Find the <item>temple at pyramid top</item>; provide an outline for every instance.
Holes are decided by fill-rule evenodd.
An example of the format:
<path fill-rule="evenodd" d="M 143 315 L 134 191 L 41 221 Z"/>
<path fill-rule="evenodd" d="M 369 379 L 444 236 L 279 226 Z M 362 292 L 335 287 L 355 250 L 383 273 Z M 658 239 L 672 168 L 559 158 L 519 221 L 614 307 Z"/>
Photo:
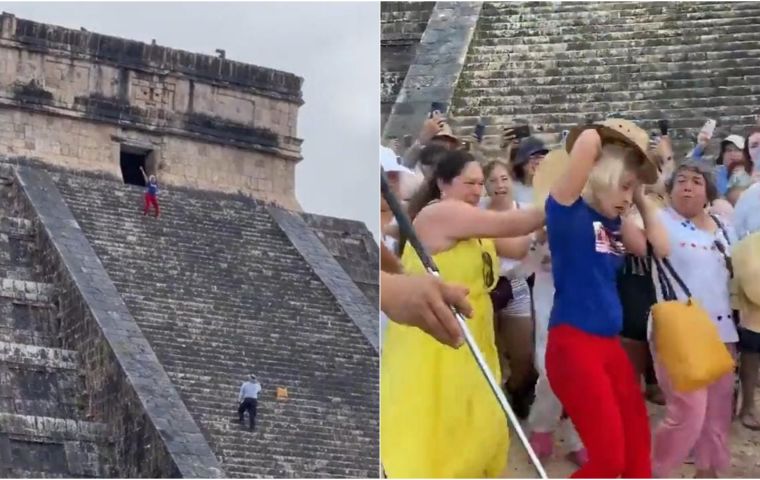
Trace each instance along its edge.
<path fill-rule="evenodd" d="M 0 18 L 0 155 L 34 157 L 42 161 L 75 170 L 108 173 L 123 179 L 127 183 L 142 184 L 139 167 L 158 175 L 163 183 L 209 190 L 242 193 L 300 211 L 294 192 L 295 164 L 301 160 L 301 140 L 297 136 L 297 112 L 302 103 L 302 78 L 293 74 L 225 59 L 223 50 L 216 56 L 198 54 L 146 43 L 20 19 L 6 12 Z"/>

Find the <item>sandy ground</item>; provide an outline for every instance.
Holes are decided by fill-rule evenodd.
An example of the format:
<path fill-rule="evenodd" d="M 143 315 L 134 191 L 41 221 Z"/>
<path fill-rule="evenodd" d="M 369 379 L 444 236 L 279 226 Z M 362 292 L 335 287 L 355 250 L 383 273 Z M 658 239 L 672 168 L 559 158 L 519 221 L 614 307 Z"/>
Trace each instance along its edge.
<path fill-rule="evenodd" d="M 721 473 L 722 478 L 760 478 L 760 432 L 754 432 L 743 427 L 737 419 L 732 425 L 731 438 L 732 463 L 730 471 Z M 516 433 L 512 432 L 511 437 L 509 457 L 510 478 L 539 478 L 530 462 L 529 458 Z M 578 467 L 563 458 L 567 451 L 562 437 L 556 436 L 554 454 L 552 458 L 544 462 L 544 466 L 550 478 L 566 478 Z M 655 405 L 647 403 L 650 414 L 650 423 L 653 429 L 662 417 L 664 413 L 664 407 Z M 694 465 L 684 465 L 679 472 L 680 478 L 694 478 Z M 757 393 L 756 403 L 760 412 L 760 392 Z"/>

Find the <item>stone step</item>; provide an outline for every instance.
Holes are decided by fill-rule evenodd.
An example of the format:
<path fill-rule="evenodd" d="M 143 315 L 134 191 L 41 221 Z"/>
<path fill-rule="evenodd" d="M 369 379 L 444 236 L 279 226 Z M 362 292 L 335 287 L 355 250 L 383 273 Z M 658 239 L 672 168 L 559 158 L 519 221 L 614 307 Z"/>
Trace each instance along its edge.
<path fill-rule="evenodd" d="M 209 401 L 201 397 L 196 397 L 192 393 L 188 393 L 191 402 L 195 413 L 201 418 L 209 420 L 209 425 L 215 425 L 221 431 L 228 430 L 232 431 L 236 430 L 236 405 L 234 396 L 230 396 L 228 400 Z M 279 428 L 290 428 L 291 424 L 286 412 L 294 408 L 287 403 L 294 401 L 290 399 L 284 401 L 261 397 L 259 405 L 259 412 L 264 426 L 271 430 Z M 320 402 L 310 401 L 302 401 L 298 400 L 298 415 L 300 419 L 309 419 L 310 421 L 324 419 L 326 410 Z M 334 427 L 335 430 L 344 431 L 344 427 Z"/>
<path fill-rule="evenodd" d="M 9 298 L 18 301 L 34 304 L 40 304 L 44 305 L 49 304 L 52 300 L 52 296 L 54 293 L 54 288 L 53 284 L 4 278 L 0 280 L 0 297 Z"/>
<path fill-rule="evenodd" d="M 643 16 L 673 12 L 686 12 L 690 11 L 705 12 L 715 11 L 724 12 L 729 6 L 724 2 L 701 2 L 697 3 L 685 2 L 678 3 L 672 2 L 599 2 L 555 1 L 553 2 L 525 2 L 521 3 L 509 2 L 486 2 L 483 7 L 488 15 L 498 14 L 503 15 L 512 13 L 542 15 L 555 13 L 573 16 L 584 15 L 589 16 L 589 9 L 603 17 L 612 15 L 623 16 Z M 733 11 L 740 12 L 757 9 L 753 2 L 736 2 L 730 4 Z"/>
<path fill-rule="evenodd" d="M 604 103 L 609 112 L 633 110 L 653 110 L 661 107 L 663 101 L 668 101 L 673 108 L 684 108 L 688 106 L 703 108 L 730 106 L 742 106 L 752 102 L 752 97 L 760 94 L 760 85 L 737 87 L 714 87 L 683 89 L 670 89 L 666 90 L 639 88 L 627 90 L 625 85 L 619 85 L 620 89 L 605 89 L 603 85 L 595 92 L 575 92 L 567 91 L 563 94 L 560 88 L 551 88 L 537 87 L 533 89 L 524 89 L 515 87 L 508 89 L 470 89 L 468 105 L 480 107 L 491 106 L 502 106 L 506 114 L 509 110 L 518 111 L 528 111 L 532 113 L 567 113 L 580 111 L 583 104 Z"/>
<path fill-rule="evenodd" d="M 11 435 L 32 440 L 66 441 L 70 440 L 79 441 L 100 442 L 104 440 L 110 440 L 108 428 L 105 424 L 51 417 L 22 415 L 0 412 L 0 433 Z"/>
<path fill-rule="evenodd" d="M 297 473 L 288 467 L 288 463 L 297 460 L 304 461 L 298 457 L 287 455 L 277 455 L 265 462 L 258 462 L 254 460 L 236 460 L 225 463 L 225 470 L 232 478 L 251 478 L 248 472 L 264 470 L 264 477 L 273 478 L 289 478 L 301 476 L 319 478 L 377 478 L 379 472 L 370 472 L 356 468 L 356 463 L 352 463 L 348 460 L 344 462 L 330 461 L 322 461 L 318 458 L 313 459 L 313 474 L 302 470 Z M 280 466 L 269 466 L 273 463 Z"/>
<path fill-rule="evenodd" d="M 15 343 L 40 346 L 53 347 L 58 340 L 56 337 L 33 330 L 20 329 L 4 326 L 0 326 L 0 342 L 11 343 Z"/>
<path fill-rule="evenodd" d="M 79 366 L 78 352 L 71 350 L 67 350 L 55 348 L 0 341 L 0 362 L 4 363 L 47 368 L 47 369 L 78 370 Z"/>
<path fill-rule="evenodd" d="M 675 28 L 686 28 L 690 25 L 730 20 L 736 21 L 738 25 L 744 25 L 760 17 L 760 8 L 749 5 L 740 9 L 730 8 L 725 4 L 723 8 L 718 7 L 691 11 L 683 9 L 680 1 L 677 10 L 668 10 L 652 14 L 648 13 L 647 8 L 628 8 L 618 11 L 606 11 L 604 7 L 606 2 L 592 2 L 568 11 L 552 12 L 536 10 L 529 8 L 522 12 L 485 8 L 479 20 L 478 27 L 492 31 L 521 28 L 522 29 L 548 29 L 554 27 L 586 29 L 595 29 L 603 27 L 618 27 L 622 29 L 629 28 L 634 25 L 655 30 L 673 22 Z"/>
<path fill-rule="evenodd" d="M 3 216 L 5 217 L 0 218 L 0 233 L 2 233 L 11 236 L 24 237 L 30 237 L 34 232 L 33 223 L 28 219 L 21 217 Z"/>
<path fill-rule="evenodd" d="M 263 433 L 257 425 L 255 432 L 249 431 L 246 426 L 237 425 L 237 434 L 249 441 L 234 445 L 220 444 L 219 448 L 223 456 L 225 465 L 241 465 L 261 464 L 276 456 L 294 456 L 293 447 L 277 447 L 277 439 L 290 440 L 279 435 L 272 434 L 268 435 Z M 357 460 L 377 460 L 377 456 L 369 454 L 364 456 L 352 456 L 350 451 L 343 445 L 336 444 L 332 447 L 316 448 L 311 451 L 312 461 L 319 459 L 321 454 L 328 453 L 331 459 L 330 463 L 336 466 L 341 466 L 345 468 L 357 468 Z M 252 450 L 262 452 L 262 456 L 246 456 L 239 453 Z M 224 438 L 231 438 L 231 435 Z"/>
<path fill-rule="evenodd" d="M 596 120 L 605 118 L 613 112 L 626 112 L 626 117 L 638 122 L 646 129 L 656 129 L 658 119 L 668 118 L 676 135 L 681 135 L 680 130 L 686 128 L 686 133 L 693 128 L 699 129 L 707 118 L 717 118 L 721 125 L 718 135 L 725 135 L 729 127 L 736 133 L 743 133 L 736 130 L 741 125 L 752 125 L 755 121 L 752 108 L 739 105 L 728 107 L 721 107 L 715 104 L 698 106 L 694 104 L 680 103 L 672 110 L 659 110 L 654 101 L 644 103 L 636 102 L 635 106 L 627 102 L 584 102 L 577 105 L 563 104 L 552 110 L 548 102 L 540 106 L 529 108 L 480 105 L 459 110 L 459 115 L 468 116 L 465 125 L 476 123 L 478 118 L 487 119 L 483 122 L 491 126 L 503 124 L 505 126 L 526 123 L 532 125 L 535 132 L 551 132 L 548 126 L 582 123 L 588 119 Z M 737 117 L 743 120 L 738 122 L 732 119 Z M 473 115 L 482 112 L 477 118 Z M 714 114 L 720 108 L 720 114 Z M 681 116 L 681 112 L 689 117 Z M 543 130 L 538 126 L 544 125 Z"/>
<path fill-rule="evenodd" d="M 527 114 L 505 114 L 497 107 L 487 107 L 466 110 L 456 119 L 473 125 L 482 117 L 492 119 L 488 123 L 492 125 L 500 125 L 529 124 L 536 133 L 541 131 L 557 133 L 585 122 L 587 116 L 595 120 L 603 120 L 612 112 L 601 105 L 592 105 L 586 114 L 558 114 L 554 115 L 544 114 L 537 115 Z M 652 126 L 646 128 L 650 129 L 657 125 L 658 120 L 668 117 L 673 124 L 673 118 L 678 120 L 678 130 L 674 131 L 678 138 L 694 137 L 707 118 L 712 118 L 716 111 L 712 109 L 687 108 L 675 110 L 627 111 L 627 118 L 632 118 L 639 124 Z M 740 112 L 735 110 L 728 112 L 721 112 L 719 119 L 721 125 L 730 127 L 738 132 L 744 128 L 755 124 L 756 116 L 749 106 Z"/>
<path fill-rule="evenodd" d="M 69 473 L 51 472 L 43 470 L 33 470 L 17 468 L 8 468 L 6 469 L 0 469 L 0 472 L 4 473 L 5 478 L 27 478 L 31 479 L 46 478 L 70 478 Z M 80 478 L 93 478 L 95 477 L 83 476 Z"/>
<path fill-rule="evenodd" d="M 754 42 L 751 49 L 737 49 L 736 53 L 730 51 L 657 53 L 651 52 L 643 56 L 605 56 L 605 52 L 599 52 L 589 57 L 579 56 L 575 58 L 553 56 L 549 58 L 539 58 L 532 56 L 515 56 L 516 60 L 510 59 L 510 54 L 495 55 L 491 57 L 477 56 L 468 59 L 465 78 L 487 76 L 494 78 L 515 76 L 522 77 L 568 75 L 583 74 L 583 69 L 604 68 L 604 71 L 587 70 L 587 74 L 602 73 L 617 69 L 630 72 L 663 71 L 691 72 L 699 78 L 706 75 L 715 68 L 734 68 L 757 67 L 760 63 L 756 57 L 750 56 L 752 52 L 760 50 L 760 42 Z"/>
<path fill-rule="evenodd" d="M 284 235 L 267 211 L 243 201 L 211 199 L 201 192 L 174 191 L 160 200 L 164 214 L 160 220 L 140 217 L 141 191 L 111 182 L 60 174 L 56 181 L 66 201 L 190 411 L 223 462 L 252 458 L 240 474 L 249 478 L 309 472 L 317 450 L 330 459 L 354 458 L 355 476 L 368 476 L 362 469 L 370 456 L 376 465 L 377 425 L 367 427 L 377 416 L 375 378 L 370 377 L 351 388 L 364 373 L 377 370 L 377 361 L 367 362 L 368 352 L 357 352 L 362 338 Z M 234 422 L 240 383 L 254 369 L 265 383 L 260 405 L 259 432 L 252 435 Z M 288 387 L 291 400 L 277 403 L 274 393 L 276 386 Z M 349 431 L 355 447 L 341 450 L 335 441 Z M 277 470 L 270 451 L 290 455 Z M 298 285 L 285 300 L 277 285 Z M 330 396 L 339 396 L 345 404 L 329 402 Z M 326 468 L 317 468 L 313 476 L 325 476 Z M 262 433 L 266 444 L 255 434 Z M 326 406 L 335 411 L 325 413 Z"/>
<path fill-rule="evenodd" d="M 281 336 L 271 332 L 270 328 L 255 319 L 247 318 L 231 311 L 226 319 L 226 328 L 219 326 L 219 331 L 215 331 L 208 326 L 190 330 L 184 322 L 189 320 L 181 318 L 177 321 L 169 321 L 163 322 L 145 319 L 140 321 L 141 327 L 147 332 L 159 334 L 173 332 L 173 336 L 170 340 L 171 344 L 181 349 L 186 349 L 191 346 L 194 348 L 198 347 L 199 335 L 208 335 L 214 339 L 214 345 L 208 345 L 204 348 L 221 353 L 219 358 L 225 358 L 224 353 L 225 348 L 242 345 L 240 341 L 235 342 L 234 338 L 244 331 L 241 327 L 247 326 L 251 327 L 251 332 L 257 334 L 257 338 L 268 339 L 274 341 L 281 340 Z M 349 346 L 344 346 L 334 351 L 333 359 L 342 357 L 353 358 L 354 352 Z M 329 340 L 325 338 L 331 333 L 338 332 L 321 333 L 315 328 L 313 345 L 317 348 Z M 319 358 L 318 354 L 307 355 L 312 360 Z M 243 344 L 253 347 L 256 342 L 250 341 Z M 265 350 L 276 349 L 275 345 L 268 348 Z M 231 325 L 232 321 L 239 325 Z M 306 355 L 306 351 L 298 353 Z"/>
<path fill-rule="evenodd" d="M 646 28 L 641 28 L 639 24 L 626 24 L 625 28 L 617 29 L 598 28 L 590 30 L 586 29 L 578 30 L 561 25 L 557 28 L 549 28 L 541 27 L 536 29 L 524 28 L 518 23 L 516 27 L 501 29 L 492 29 L 490 24 L 486 21 L 482 21 L 475 35 L 474 47 L 516 44 L 563 43 L 590 42 L 604 42 L 660 38 L 664 39 L 680 37 L 684 34 L 680 29 L 671 27 L 673 23 L 665 24 L 665 28 L 660 29 Z M 712 24 L 687 24 L 687 34 L 691 37 L 729 35 L 734 32 L 738 35 L 757 33 L 756 27 L 757 21 L 737 26 L 732 19 L 717 19 Z"/>
<path fill-rule="evenodd" d="M 568 78 L 563 82 L 572 84 L 579 83 L 592 83 L 596 76 L 629 74 L 633 81 L 641 74 L 643 80 L 671 78 L 675 79 L 702 78 L 710 78 L 707 68 L 708 64 L 715 63 L 730 77 L 741 77 L 745 70 L 752 75 L 760 65 L 756 58 L 748 58 L 739 59 L 720 59 L 689 61 L 687 65 L 678 65 L 678 62 L 667 62 L 629 63 L 618 65 L 581 65 L 578 61 L 565 64 L 560 68 L 556 64 L 546 67 L 542 66 L 532 69 L 524 69 L 501 63 L 495 63 L 483 64 L 483 69 L 475 63 L 469 63 L 463 73 L 461 79 L 465 88 L 469 80 L 486 79 L 504 79 L 529 84 L 533 81 L 543 83 L 551 80 L 559 82 L 563 76 Z M 584 77 L 582 82 L 578 82 L 575 77 Z"/>
<path fill-rule="evenodd" d="M 502 66 L 508 63 L 516 68 L 535 68 L 547 65 L 558 67 L 570 67 L 586 65 L 599 65 L 593 61 L 608 61 L 607 65 L 632 64 L 650 65 L 654 63 L 667 63 L 686 61 L 722 60 L 726 61 L 753 58 L 751 52 L 758 49 L 760 35 L 746 41 L 727 40 L 708 47 L 701 45 L 699 40 L 674 39 L 671 45 L 647 45 L 632 41 L 629 49 L 625 43 L 614 45 L 587 43 L 586 47 L 580 48 L 573 44 L 563 43 L 550 44 L 541 49 L 517 49 L 512 45 L 472 46 L 468 54 L 468 62 L 475 68 L 487 69 Z"/>
<path fill-rule="evenodd" d="M 273 379 L 272 385 L 267 385 L 265 390 L 262 394 L 262 400 L 274 401 L 277 386 L 288 388 L 289 402 L 298 402 L 299 408 L 302 404 L 308 411 L 308 402 L 316 402 L 315 405 L 327 405 L 334 407 L 346 405 L 353 409 L 363 410 L 373 408 L 372 405 L 359 402 L 359 398 L 363 398 L 362 394 L 366 394 L 366 390 L 355 392 L 346 386 L 342 390 L 332 385 L 343 383 L 344 385 L 350 381 L 348 377 L 331 376 L 325 383 L 330 387 L 328 395 L 302 384 L 307 379 L 297 377 L 285 378 L 277 377 Z M 196 399 L 214 407 L 235 404 L 238 398 L 239 386 L 225 386 L 225 383 L 211 384 L 207 387 L 196 382 L 188 382 L 176 381 L 175 375 L 170 375 L 174 383 L 186 393 Z M 220 370 L 219 376 L 224 377 L 226 368 L 222 365 L 214 365 Z M 188 372 L 194 368 L 186 363 L 181 370 Z M 195 365 L 196 372 L 201 370 L 199 365 Z M 217 386 L 211 392 L 210 386 Z M 234 378 L 230 376 L 226 378 Z"/>
<path fill-rule="evenodd" d="M 683 31 L 687 34 L 693 29 L 700 34 L 707 29 L 712 29 L 712 34 L 727 35 L 736 27 L 741 32 L 751 31 L 749 27 L 757 24 L 760 19 L 760 11 L 749 12 L 747 17 L 705 17 L 698 19 L 672 19 L 668 21 L 653 19 L 646 21 L 632 21 L 628 19 L 613 19 L 592 24 L 577 22 L 566 22 L 548 17 L 537 22 L 514 19 L 507 17 L 496 18 L 481 15 L 474 39 L 478 44 L 485 45 L 501 42 L 513 38 L 525 39 L 519 43 L 529 44 L 534 42 L 538 44 L 545 43 L 547 38 L 567 38 L 574 41 L 578 38 L 586 38 L 593 39 L 596 34 L 602 39 L 615 39 L 616 34 L 624 38 L 629 35 L 631 39 L 640 38 L 645 32 L 651 32 L 654 37 L 667 34 L 660 33 L 669 30 Z"/>
<path fill-rule="evenodd" d="M 59 419 L 43 417 L 17 416 L 13 419 L 5 418 L 0 428 L 0 447 L 4 453 L 4 462 L 0 469 L 3 475 L 13 478 L 106 478 L 115 476 L 108 466 L 110 451 L 110 439 L 104 425 L 79 422 L 75 425 L 68 421 L 64 422 Z"/>
<path fill-rule="evenodd" d="M 609 90 L 620 84 L 646 85 L 652 89 L 682 89 L 712 87 L 740 87 L 757 84 L 760 79 L 760 67 L 724 70 L 722 77 L 695 77 L 689 73 L 681 75 L 674 75 L 670 72 L 629 72 L 612 69 L 607 73 L 593 74 L 594 82 L 589 82 L 589 75 L 562 76 L 533 78 L 529 83 L 526 78 L 518 77 L 485 78 L 477 77 L 466 78 L 467 91 L 483 88 L 494 89 L 498 91 L 516 88 L 531 93 L 529 89 L 534 89 L 536 93 L 544 91 L 557 94 L 562 91 L 571 92 L 589 92 L 596 88 L 600 90 Z"/>
<path fill-rule="evenodd" d="M 760 39 L 760 33 L 751 34 L 698 36 L 648 38 L 637 40 L 605 41 L 596 41 L 592 40 L 569 42 L 547 37 L 545 43 L 534 44 L 515 42 L 510 38 L 505 38 L 503 43 L 472 45 L 468 53 L 474 57 L 484 57 L 482 61 L 487 61 L 495 57 L 501 57 L 512 54 L 523 54 L 528 57 L 523 59 L 547 60 L 562 52 L 568 60 L 577 54 L 577 59 L 589 58 L 593 55 L 614 58 L 618 52 L 629 46 L 632 50 L 631 56 L 655 57 L 667 55 L 690 53 L 700 53 L 700 45 L 703 53 L 730 52 L 756 49 Z"/>

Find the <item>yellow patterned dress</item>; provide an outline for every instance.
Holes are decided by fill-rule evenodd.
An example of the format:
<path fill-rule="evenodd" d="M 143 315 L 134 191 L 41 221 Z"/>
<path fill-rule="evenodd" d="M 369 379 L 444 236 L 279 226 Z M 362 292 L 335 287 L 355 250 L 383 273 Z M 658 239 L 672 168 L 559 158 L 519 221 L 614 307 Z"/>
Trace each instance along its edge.
<path fill-rule="evenodd" d="M 418 329 L 391 322 L 384 336 L 381 363 L 381 459 L 386 475 L 391 478 L 492 478 L 500 475 L 506 467 L 509 438 L 506 418 L 467 346 L 463 346 L 456 350 L 441 344 Z M 434 255 L 434 259 L 444 281 L 469 287 L 468 299 L 474 310 L 468 325 L 497 382 L 501 376 L 494 334 L 492 303 L 488 294 L 498 280 L 498 260 L 492 240 L 471 239 L 458 242 L 452 249 Z M 413 274 L 425 271 L 413 248 L 407 245 L 402 260 L 405 271 Z"/>

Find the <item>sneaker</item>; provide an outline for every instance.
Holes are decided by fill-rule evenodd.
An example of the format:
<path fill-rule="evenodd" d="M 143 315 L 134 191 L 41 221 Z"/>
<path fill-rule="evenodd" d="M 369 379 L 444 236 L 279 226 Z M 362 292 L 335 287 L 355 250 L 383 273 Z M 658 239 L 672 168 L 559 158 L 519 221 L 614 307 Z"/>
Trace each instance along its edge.
<path fill-rule="evenodd" d="M 553 452 L 554 439 L 552 432 L 532 432 L 529 439 L 529 442 L 536 454 L 541 459 L 545 459 L 551 456 Z"/>
<path fill-rule="evenodd" d="M 570 461 L 579 467 L 581 467 L 588 462 L 588 453 L 585 448 L 581 448 L 580 450 L 569 452 L 566 457 Z"/>

